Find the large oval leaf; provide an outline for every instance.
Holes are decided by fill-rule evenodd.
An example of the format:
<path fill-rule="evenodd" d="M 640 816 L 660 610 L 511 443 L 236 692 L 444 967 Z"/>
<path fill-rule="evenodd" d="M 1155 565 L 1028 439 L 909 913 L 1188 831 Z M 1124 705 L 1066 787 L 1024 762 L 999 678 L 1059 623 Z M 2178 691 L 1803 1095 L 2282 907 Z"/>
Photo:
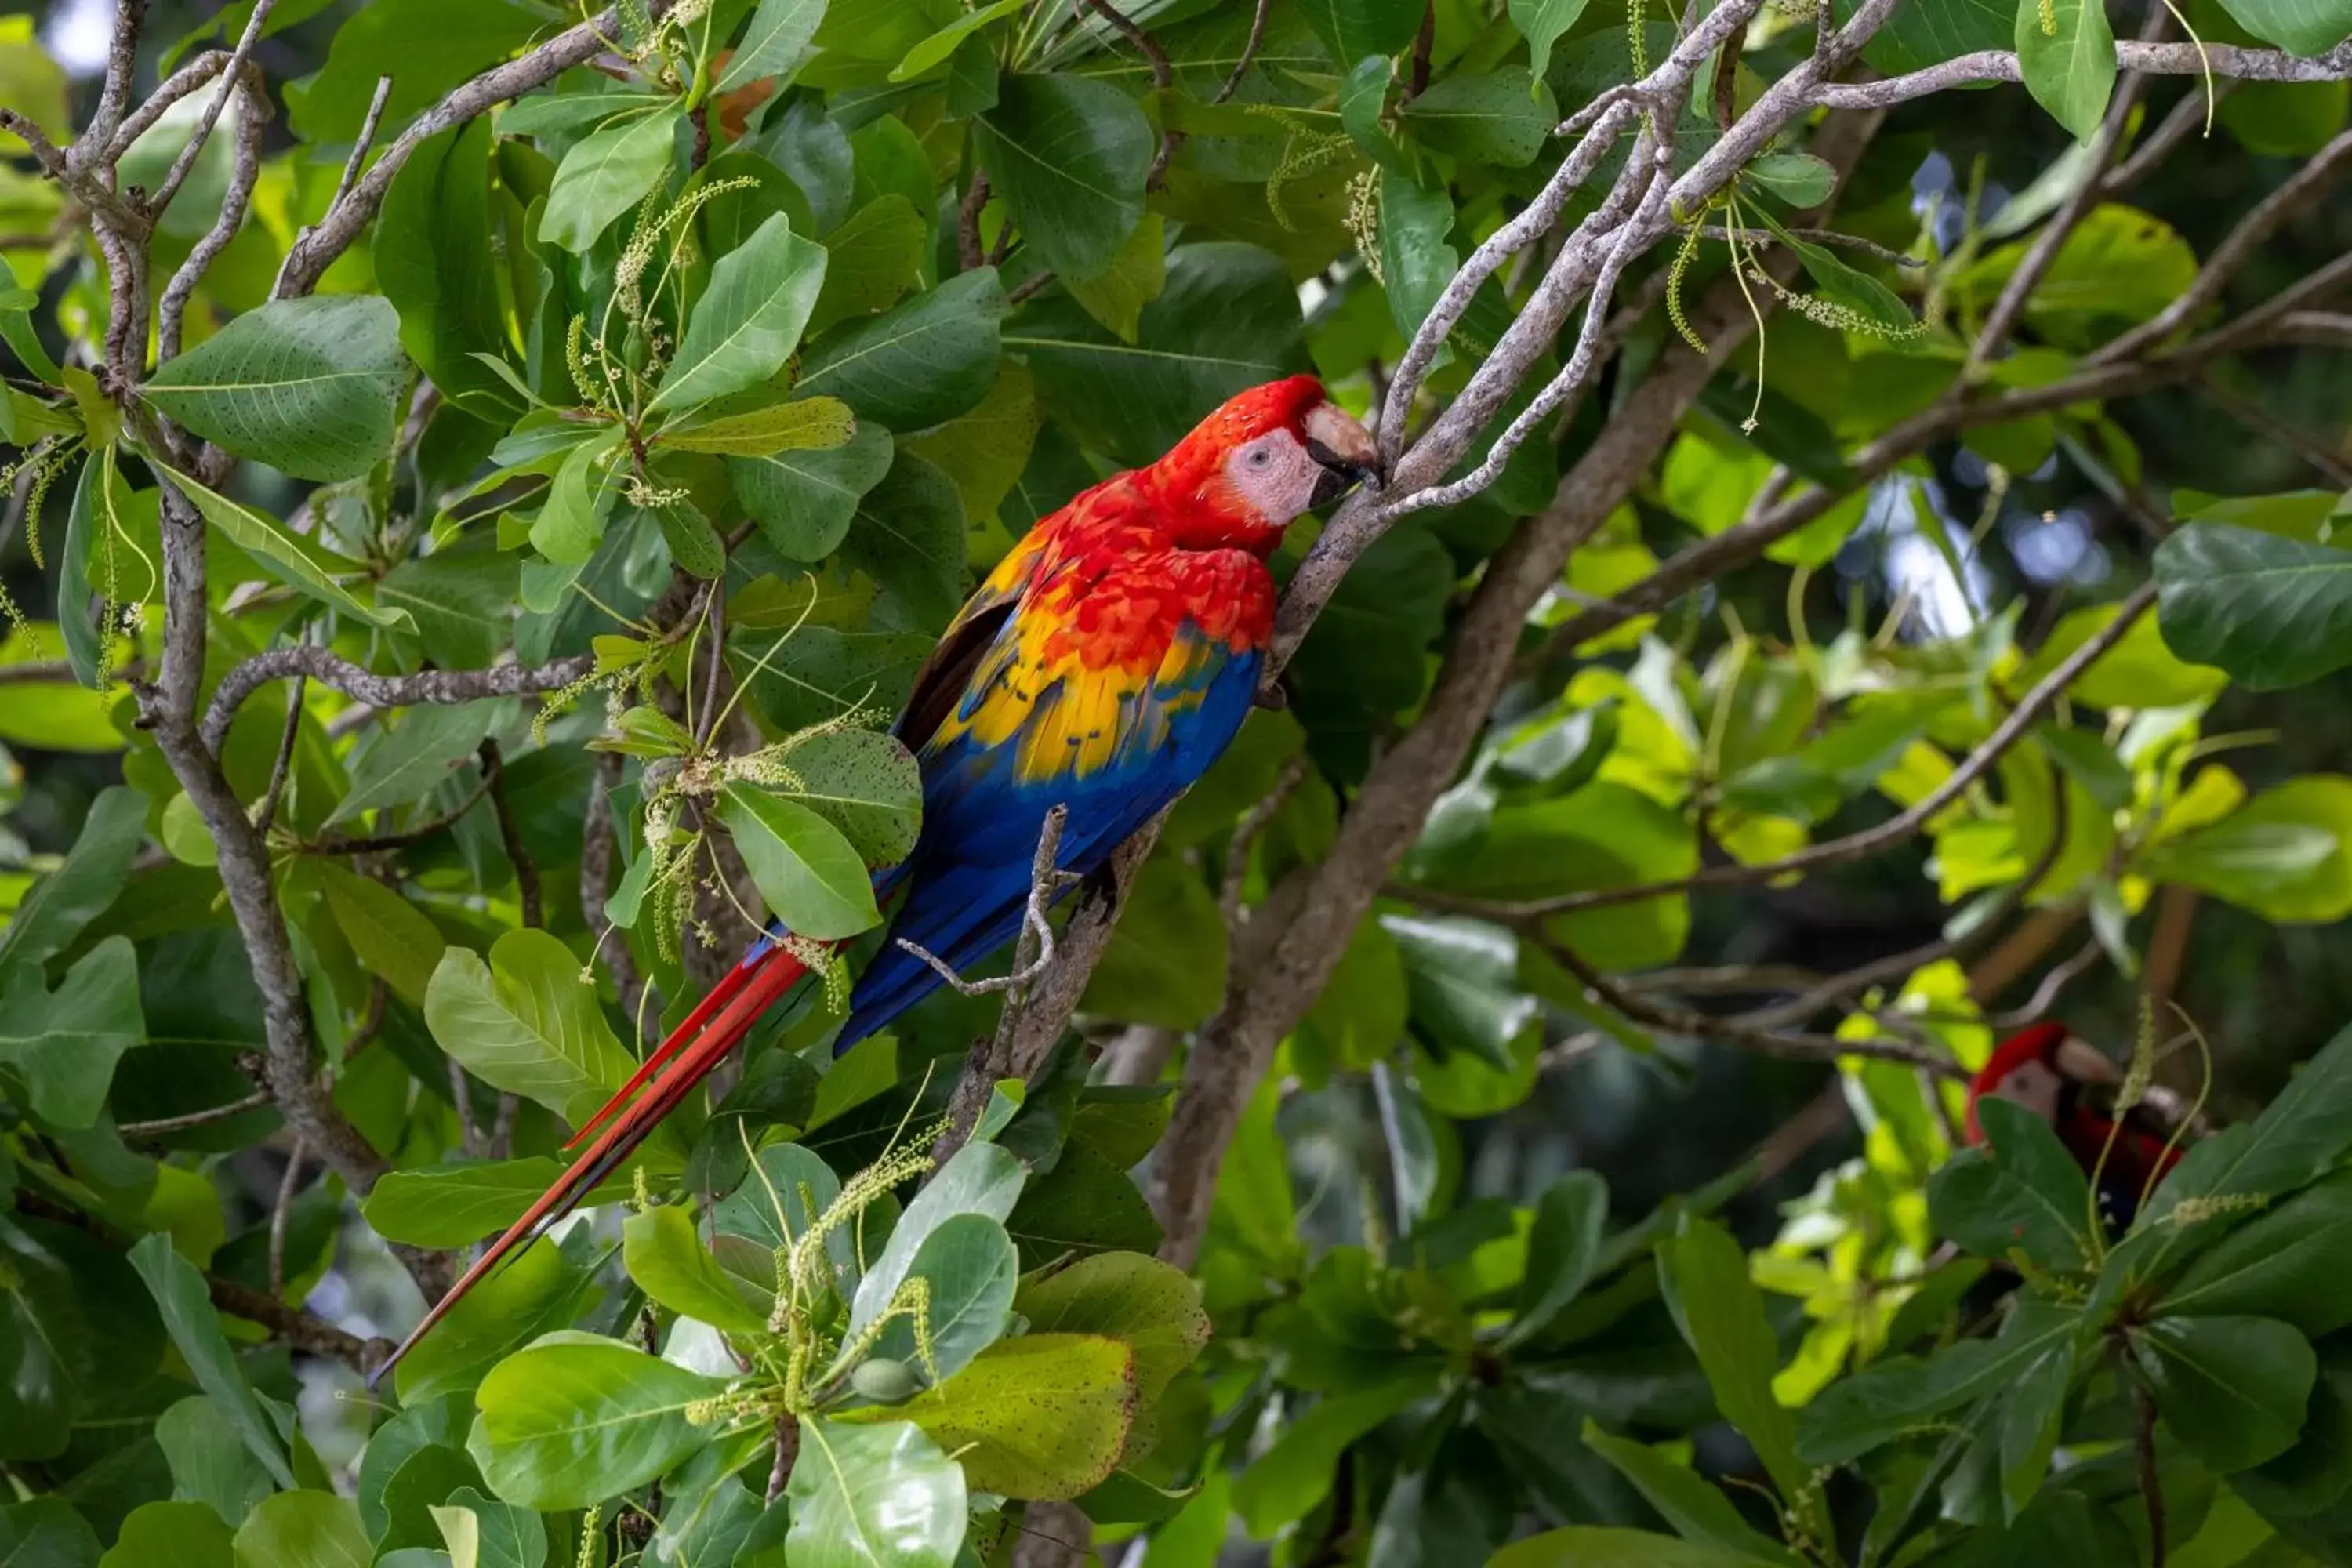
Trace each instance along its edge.
<path fill-rule="evenodd" d="M 839 940 L 870 929 L 880 921 L 866 863 L 839 830 L 807 806 L 762 788 L 735 782 L 723 791 L 719 812 L 772 916 L 796 934 L 820 941 Z"/>
<path fill-rule="evenodd" d="M 955 1557 L 965 1530 L 967 1498 L 963 1471 L 922 1431 L 902 1420 L 872 1426 L 847 1426 L 810 1416 L 801 1421 L 801 1452 L 787 1487 L 792 1519 L 785 1551 L 793 1568 L 948 1568 Z"/>
<path fill-rule="evenodd" d="M 399 313 L 382 296 L 335 295 L 270 302 L 236 318 L 204 343 L 166 363 L 147 383 L 142 394 L 166 416 L 235 455 L 268 464 L 292 477 L 324 481 L 355 479 L 389 453 L 395 432 L 398 398 L 407 370 L 399 342 Z"/>
<path fill-rule="evenodd" d="M 709 1440 L 710 1433 L 688 1419 L 688 1407 L 720 1392 L 722 1384 L 613 1341 L 567 1333 L 507 1358 L 484 1379 L 476 1397 L 480 1415 L 468 1447 L 493 1489 L 507 1501 L 542 1511 L 586 1507 L 642 1486 Z"/>
<path fill-rule="evenodd" d="M 710 284 L 689 315 L 683 338 L 647 412 L 679 412 L 760 384 L 781 370 L 797 345 L 825 278 L 826 249 L 793 233 L 789 219 L 782 213 L 770 216 L 741 246 L 720 258 L 712 268 Z"/>
<path fill-rule="evenodd" d="M 979 121 L 976 146 L 993 186 L 1007 201 L 1024 240 L 1054 271 L 1066 278 L 1087 279 L 1108 270 L 1143 214 L 1144 185 L 1157 139 L 1136 100 L 1107 83 L 1067 75 L 1011 75 L 1000 80 L 998 104 Z"/>

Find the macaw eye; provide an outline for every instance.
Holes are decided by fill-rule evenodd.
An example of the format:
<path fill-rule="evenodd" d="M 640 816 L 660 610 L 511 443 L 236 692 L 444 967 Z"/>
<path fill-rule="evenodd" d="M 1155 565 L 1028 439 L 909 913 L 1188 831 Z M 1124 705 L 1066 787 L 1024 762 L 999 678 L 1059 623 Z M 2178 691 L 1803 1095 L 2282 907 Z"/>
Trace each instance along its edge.
<path fill-rule="evenodd" d="M 1271 465 L 1273 455 L 1271 448 L 1261 447 L 1252 451 L 1247 458 L 1248 466 L 1255 469 L 1263 470 Z"/>

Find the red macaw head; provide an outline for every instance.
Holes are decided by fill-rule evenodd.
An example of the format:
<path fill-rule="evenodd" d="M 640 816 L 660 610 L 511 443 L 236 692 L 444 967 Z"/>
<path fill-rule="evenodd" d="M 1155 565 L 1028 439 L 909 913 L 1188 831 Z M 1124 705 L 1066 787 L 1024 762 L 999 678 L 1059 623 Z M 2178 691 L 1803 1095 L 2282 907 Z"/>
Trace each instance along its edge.
<path fill-rule="evenodd" d="M 2068 1037 L 2064 1025 L 2047 1022 L 2034 1025 L 2001 1043 L 1972 1079 L 1969 1088 L 1965 1134 L 1969 1144 L 1979 1144 L 1984 1141 L 1977 1112 L 1978 1102 L 1987 1097 L 2005 1099 L 2021 1105 L 2054 1126 L 2068 1078 L 2060 1064 L 2060 1053 Z"/>
<path fill-rule="evenodd" d="M 1360 423 L 1328 400 L 1318 377 L 1303 374 L 1246 390 L 1223 404 L 1149 471 L 1172 502 L 1169 521 L 1180 542 L 1205 548 L 1240 547 L 1270 553 L 1291 521 L 1381 471 L 1377 442 Z"/>

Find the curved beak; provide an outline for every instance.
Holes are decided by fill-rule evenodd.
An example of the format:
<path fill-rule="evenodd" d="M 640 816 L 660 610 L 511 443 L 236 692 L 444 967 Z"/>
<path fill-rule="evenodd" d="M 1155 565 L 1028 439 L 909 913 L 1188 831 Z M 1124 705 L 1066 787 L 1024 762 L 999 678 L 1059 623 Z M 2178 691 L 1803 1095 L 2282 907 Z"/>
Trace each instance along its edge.
<path fill-rule="evenodd" d="M 1324 471 L 1316 487 L 1313 504 L 1320 508 L 1364 479 L 1384 480 L 1377 442 L 1365 427 L 1339 406 L 1326 401 L 1309 411 L 1303 422 L 1308 453 Z"/>

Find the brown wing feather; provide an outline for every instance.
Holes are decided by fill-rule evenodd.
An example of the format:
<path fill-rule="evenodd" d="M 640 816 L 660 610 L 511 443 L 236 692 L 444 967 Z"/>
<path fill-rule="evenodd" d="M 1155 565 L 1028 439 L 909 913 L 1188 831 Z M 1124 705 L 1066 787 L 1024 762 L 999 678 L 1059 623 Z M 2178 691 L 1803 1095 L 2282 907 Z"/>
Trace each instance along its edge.
<path fill-rule="evenodd" d="M 971 606 L 957 620 L 919 668 L 908 703 L 893 732 L 910 752 L 920 753 L 937 730 L 961 700 L 976 667 L 1019 605 L 1017 595 L 990 605 Z"/>

